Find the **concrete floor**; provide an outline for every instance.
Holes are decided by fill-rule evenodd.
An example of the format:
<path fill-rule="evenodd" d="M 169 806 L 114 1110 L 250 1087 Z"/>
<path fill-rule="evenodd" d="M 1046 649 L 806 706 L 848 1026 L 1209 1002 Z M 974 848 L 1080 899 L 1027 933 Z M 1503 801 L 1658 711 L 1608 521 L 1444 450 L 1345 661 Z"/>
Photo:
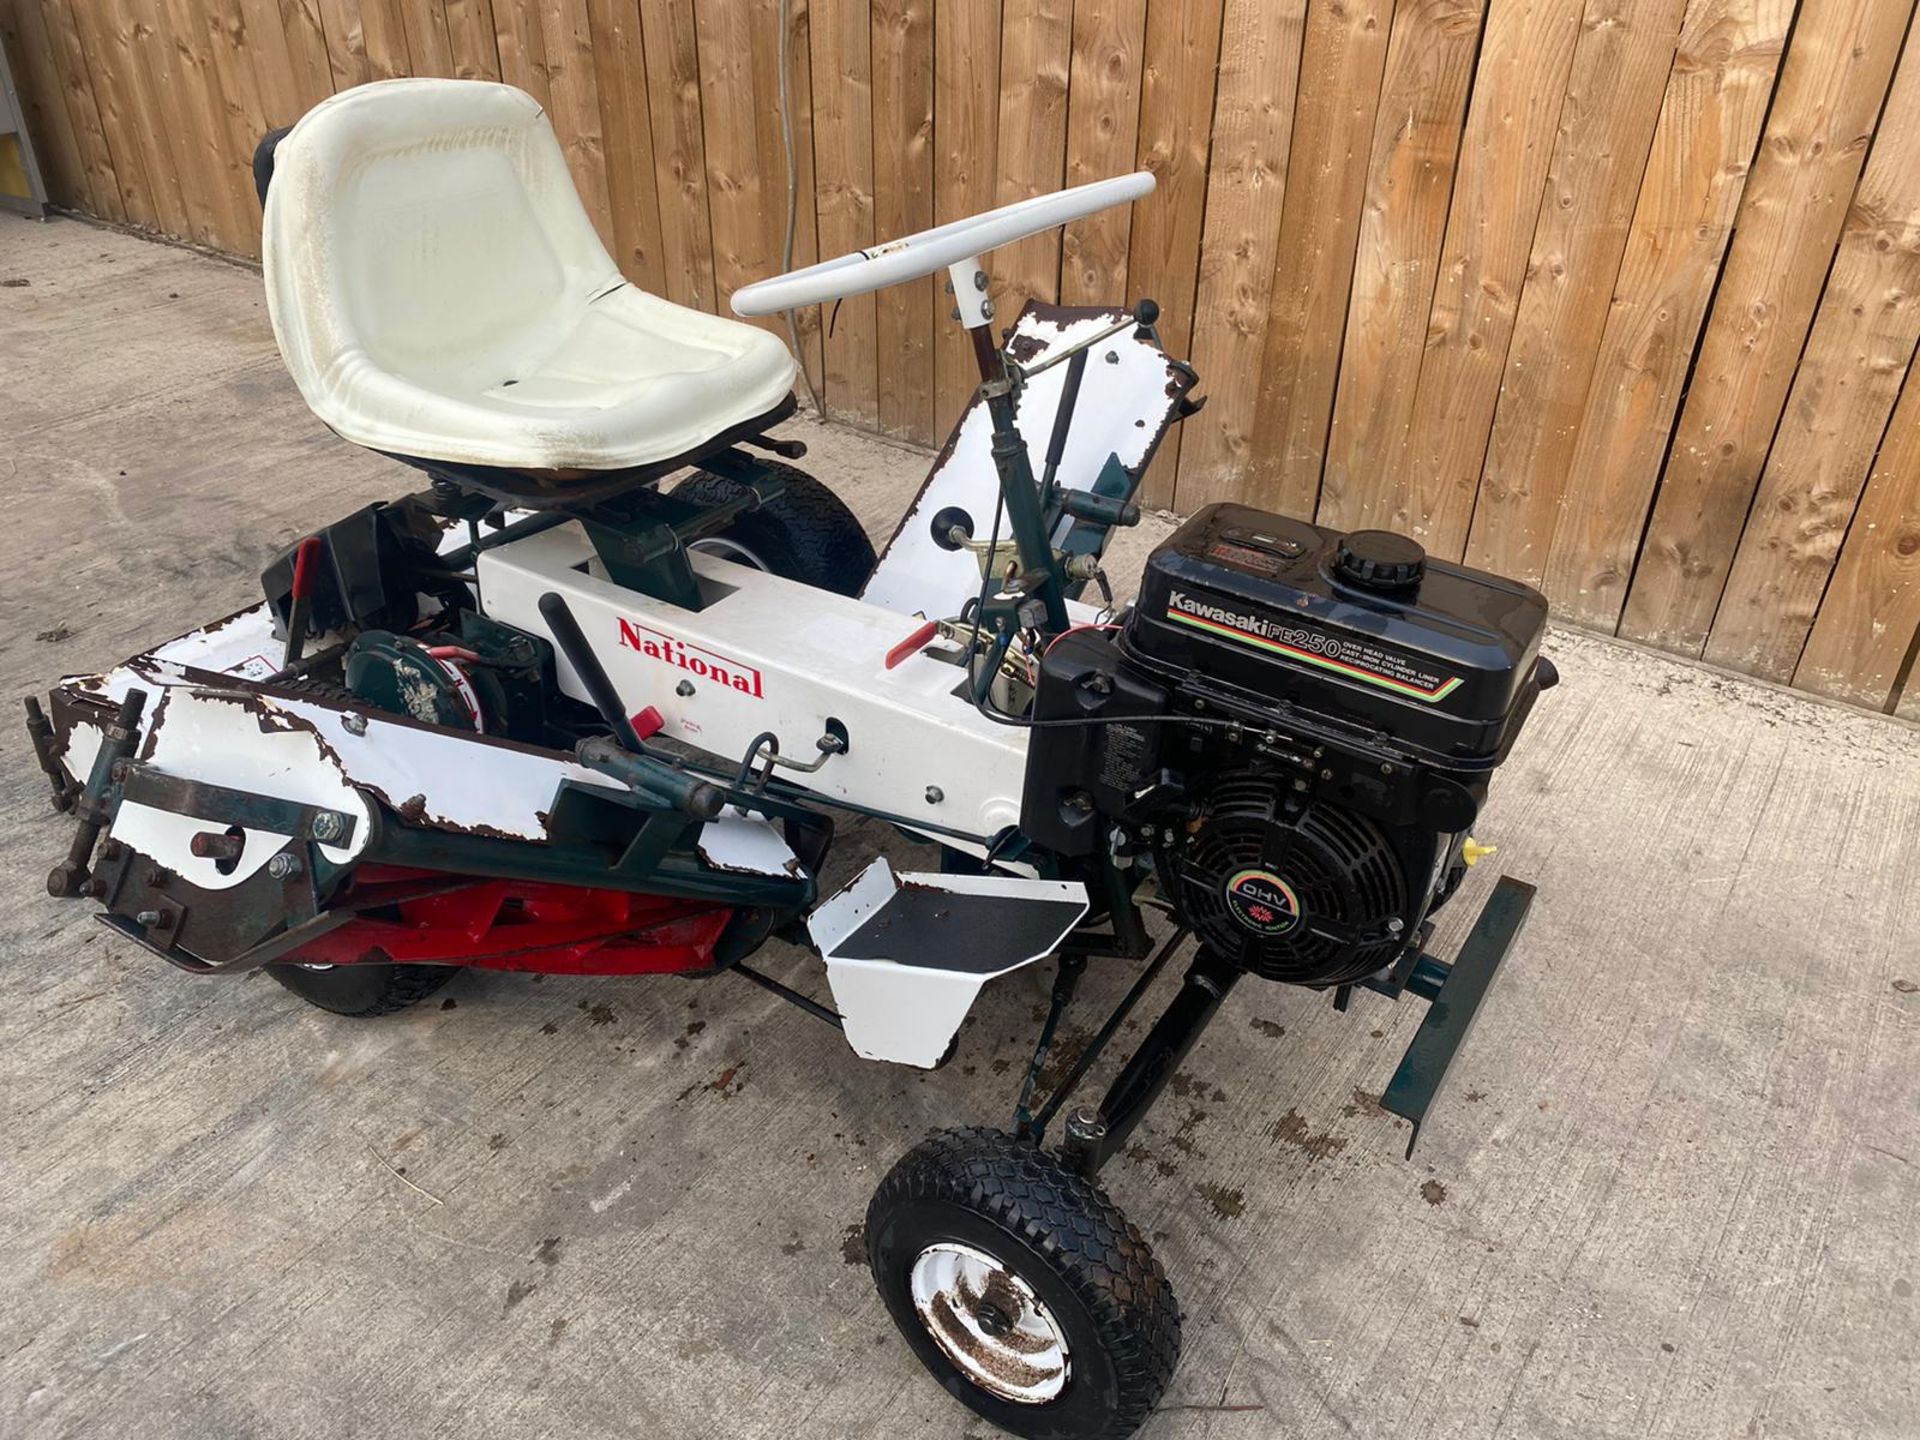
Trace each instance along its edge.
<path fill-rule="evenodd" d="M 1502 866 L 1540 885 L 1534 917 L 1410 1165 L 1401 1128 L 1371 1103 L 1421 1016 L 1369 995 L 1342 1018 L 1315 994 L 1244 984 L 1107 1183 L 1158 1247 L 1187 1312 L 1185 1357 L 1153 1437 L 1792 1437 L 1920 1435 L 1920 733 L 1581 635 L 1551 645 L 1566 682 L 1539 706 L 1479 829 L 1502 848 L 1442 917 L 1446 954 Z M 870 1188 L 899 1151 L 932 1126 L 1004 1117 L 1048 966 L 989 990 L 952 1066 L 930 1077 L 860 1062 L 817 1023 L 743 984 L 464 976 L 418 1011 L 366 1025 L 309 1010 L 265 978 L 197 982 L 108 937 L 80 903 L 46 899 L 41 878 L 68 838 L 12 721 L 0 734 L 0 1146 L 0 1433 L 9 1436 L 974 1437 L 986 1430 L 934 1388 L 894 1334 L 853 1251 Z M 10 509 L 0 540 L 0 689 L 35 692 L 247 602 L 264 559 L 307 529 L 410 483 L 399 468 L 337 440 L 309 417 L 280 369 L 254 273 L 68 221 L 39 225 L 0 215 L 0 465 Z M 878 530 L 891 524 L 925 460 L 905 450 L 810 425 L 815 464 Z M 771 968 L 818 989 L 809 960 L 788 952 Z M 1096 971 L 1093 1001 L 1115 997 L 1128 975 Z"/>

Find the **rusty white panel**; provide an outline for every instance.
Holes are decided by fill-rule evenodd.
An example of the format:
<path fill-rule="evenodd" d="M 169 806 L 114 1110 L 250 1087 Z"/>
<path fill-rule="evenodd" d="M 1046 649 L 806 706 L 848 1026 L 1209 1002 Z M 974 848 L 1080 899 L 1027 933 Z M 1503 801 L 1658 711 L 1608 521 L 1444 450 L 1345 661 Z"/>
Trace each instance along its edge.
<path fill-rule="evenodd" d="M 336 863 L 346 863 L 364 851 L 372 822 L 371 808 L 312 731 L 263 725 L 258 710 L 240 700 L 205 695 L 176 686 L 150 702 L 141 759 L 160 773 L 340 811 L 355 818 L 354 832 L 346 846 L 321 845 L 322 853 Z M 241 884 L 293 838 L 266 830 L 248 830 L 242 855 L 230 873 L 223 874 L 213 860 L 193 856 L 189 845 L 194 834 L 212 828 L 208 821 L 137 804 L 122 803 L 111 827 L 114 837 L 204 889 L 217 890 Z"/>
<path fill-rule="evenodd" d="M 864 601 L 907 614 L 939 619 L 955 617 L 982 586 L 978 560 L 972 552 L 943 550 L 933 539 L 932 517 L 952 506 L 971 515 L 975 541 L 988 540 L 1000 491 L 991 451 L 991 419 L 978 397 L 966 410 L 863 592 Z M 1092 347 L 1059 474 L 1061 483 L 1072 489 L 1090 490 L 1110 454 L 1136 473 L 1145 464 L 1178 405 L 1185 379 L 1157 346 L 1128 329 Z M 1060 312 L 1046 306 L 1024 312 L 1010 344 L 1015 356 L 1029 366 L 1115 322 L 1120 311 Z M 1018 398 L 1017 420 L 1037 477 L 1041 471 L 1068 368 L 1064 362 L 1033 378 Z"/>
<path fill-rule="evenodd" d="M 802 867 L 777 828 L 761 817 L 741 814 L 731 808 L 703 826 L 696 843 L 697 854 L 710 869 L 778 876 L 800 874 Z"/>

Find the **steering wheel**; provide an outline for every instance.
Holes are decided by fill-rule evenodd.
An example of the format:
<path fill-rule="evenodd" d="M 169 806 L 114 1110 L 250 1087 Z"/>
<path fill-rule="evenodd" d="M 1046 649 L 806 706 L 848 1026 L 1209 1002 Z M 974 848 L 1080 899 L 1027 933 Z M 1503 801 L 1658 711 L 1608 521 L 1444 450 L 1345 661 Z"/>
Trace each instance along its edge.
<path fill-rule="evenodd" d="M 765 315 L 859 295 L 972 261 L 990 250 L 1151 194 L 1157 182 L 1149 172 L 1135 172 L 1027 199 L 742 287 L 730 297 L 733 311 L 743 317 Z"/>

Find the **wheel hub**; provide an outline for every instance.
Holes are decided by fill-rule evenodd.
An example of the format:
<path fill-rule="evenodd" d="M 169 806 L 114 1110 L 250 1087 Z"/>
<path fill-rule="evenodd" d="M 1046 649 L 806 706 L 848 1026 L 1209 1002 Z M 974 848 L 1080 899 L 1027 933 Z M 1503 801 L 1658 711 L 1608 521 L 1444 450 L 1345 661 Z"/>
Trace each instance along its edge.
<path fill-rule="evenodd" d="M 1032 1288 L 995 1258 L 970 1246 L 942 1241 L 924 1248 L 911 1267 L 911 1294 L 922 1325 L 954 1365 L 975 1385 L 1002 1399 L 1025 1404 L 1042 1404 L 1060 1396 L 1070 1375 L 1069 1351 L 1062 1326 Z"/>

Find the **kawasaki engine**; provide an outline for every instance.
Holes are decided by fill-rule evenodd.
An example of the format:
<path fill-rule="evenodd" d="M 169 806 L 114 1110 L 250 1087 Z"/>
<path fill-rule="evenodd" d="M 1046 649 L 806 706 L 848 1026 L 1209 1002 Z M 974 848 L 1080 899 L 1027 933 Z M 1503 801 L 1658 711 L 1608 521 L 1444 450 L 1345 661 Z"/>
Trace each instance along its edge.
<path fill-rule="evenodd" d="M 1047 652 L 1040 671 L 1021 825 L 1028 837 L 1064 856 L 1111 855 L 1124 866 L 1150 867 L 1173 910 L 1207 947 L 1265 978 L 1318 987 L 1353 982 L 1392 968 L 1477 855 L 1467 834 L 1535 697 L 1557 677 L 1538 651 L 1547 611 L 1543 596 L 1527 586 L 1428 558 L 1414 541 L 1384 532 L 1336 533 L 1239 506 L 1219 505 L 1200 512 L 1150 557 L 1137 603 L 1116 629 L 1071 631 Z"/>

